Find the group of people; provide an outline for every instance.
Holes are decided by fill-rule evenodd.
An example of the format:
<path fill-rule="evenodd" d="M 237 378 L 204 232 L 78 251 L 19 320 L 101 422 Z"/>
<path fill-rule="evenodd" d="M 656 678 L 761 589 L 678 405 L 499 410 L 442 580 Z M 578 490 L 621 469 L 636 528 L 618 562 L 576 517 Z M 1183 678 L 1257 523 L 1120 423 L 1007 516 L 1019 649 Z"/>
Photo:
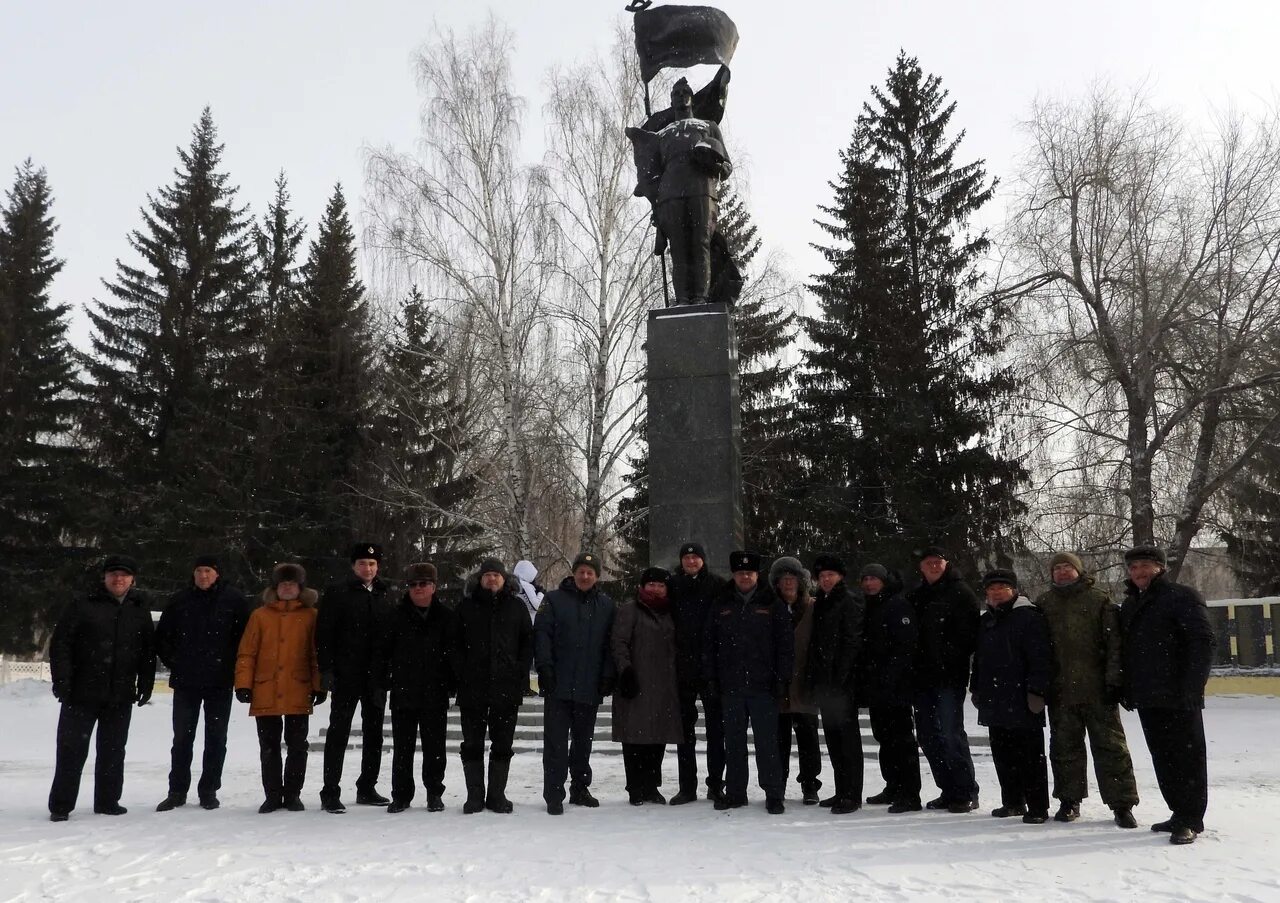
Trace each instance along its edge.
<path fill-rule="evenodd" d="M 940 547 L 918 551 L 919 583 L 907 591 L 899 574 L 875 562 L 861 567 L 854 585 L 840 557 L 819 554 L 808 569 L 793 557 L 778 557 L 765 572 L 760 554 L 740 550 L 729 556 L 729 580 L 713 575 L 699 542 L 682 545 L 674 572 L 651 566 L 639 575 L 632 598 L 618 605 L 602 590 L 600 558 L 584 551 L 557 589 L 542 592 L 530 567 L 512 576 L 496 558 L 483 561 L 454 608 L 436 598 L 438 570 L 428 562 L 409 565 L 398 602 L 380 573 L 383 550 L 374 542 L 352 548 L 350 576 L 317 595 L 300 564 L 278 564 L 257 608 L 221 579 L 215 557 L 196 559 L 190 586 L 172 595 L 154 630 L 129 557 L 107 557 L 100 587 L 66 607 L 50 644 L 54 694 L 61 702 L 50 818 L 63 822 L 74 807 L 92 732 L 98 729 L 93 811 L 118 816 L 131 707 L 151 698 L 157 656 L 168 666 L 174 699 L 172 762 L 162 812 L 187 804 L 195 735 L 204 711 L 204 760 L 196 795 L 203 809 L 217 809 L 233 697 L 256 719 L 265 797 L 259 811 L 300 810 L 313 707 L 330 701 L 320 803 L 324 812 L 344 813 L 341 787 L 345 753 L 357 708 L 364 728 L 355 802 L 403 813 L 415 797 L 414 759 L 418 744 L 428 811 L 444 810 L 447 716 L 451 698 L 461 711 L 464 813 L 513 811 L 506 789 L 518 711 L 530 689 L 531 665 L 543 703 L 543 796 L 548 814 L 561 815 L 568 804 L 593 808 L 591 750 L 599 707 L 612 696 L 612 739 L 621 743 L 630 804 L 687 805 L 700 797 L 696 723 L 705 718 L 705 795 L 718 811 L 747 806 L 750 731 L 758 782 L 769 814 L 783 813 L 794 737 L 801 800 L 844 816 L 870 803 L 899 814 L 924 809 L 966 813 L 978 808 L 979 792 L 963 718 L 967 693 L 988 731 L 1001 795 L 992 816 L 1044 824 L 1051 809 L 1044 732 L 1047 712 L 1057 822 L 1073 822 L 1088 791 L 1085 741 L 1092 747 L 1099 790 L 1120 828 L 1136 828 L 1137 788 L 1118 707 L 1137 709 L 1170 818 L 1151 826 L 1181 845 L 1196 840 L 1208 803 L 1202 706 L 1215 636 L 1197 591 L 1168 579 L 1162 550 L 1141 546 L 1126 553 L 1127 593 L 1119 606 L 1069 551 L 1052 556 L 1049 589 L 1032 602 L 1012 570 L 991 570 L 982 578 L 983 605 Z M 867 708 L 885 788 L 864 799 L 860 708 Z M 384 718 L 389 701 L 392 727 L 391 797 L 378 793 Z M 675 744 L 679 787 L 669 801 L 661 792 L 664 750 Z M 820 725 L 832 774 L 833 793 L 822 799 Z M 940 794 L 922 802 L 921 750 Z"/>

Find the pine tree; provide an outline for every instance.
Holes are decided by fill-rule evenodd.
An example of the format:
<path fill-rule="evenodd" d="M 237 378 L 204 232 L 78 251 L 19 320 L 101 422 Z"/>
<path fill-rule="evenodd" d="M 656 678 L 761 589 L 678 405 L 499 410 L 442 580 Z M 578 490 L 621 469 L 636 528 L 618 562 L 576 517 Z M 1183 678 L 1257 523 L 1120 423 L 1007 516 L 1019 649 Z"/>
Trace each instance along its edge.
<path fill-rule="evenodd" d="M 184 582 L 192 555 L 207 551 L 224 554 L 224 569 L 243 570 L 240 545 L 249 484 L 261 319 L 254 297 L 255 276 L 249 219 L 220 165 L 223 149 L 208 107 L 195 127 L 189 148 L 178 150 L 180 161 L 173 184 L 160 189 L 142 210 L 143 226 L 130 234 L 129 245 L 142 261 L 136 266 L 118 261 L 116 281 L 105 283 L 111 299 L 97 302 L 88 312 L 93 327 L 89 398 L 92 405 L 84 424 L 96 461 L 108 475 L 101 504 L 90 513 L 99 547 L 127 550 L 140 558 L 153 588 Z"/>
<path fill-rule="evenodd" d="M 439 568 L 442 583 L 453 583 L 475 565 L 486 550 L 482 543 L 483 527 L 461 514 L 479 489 L 476 475 L 463 472 L 461 462 L 471 444 L 463 422 L 461 406 L 452 395 L 452 383 L 439 332 L 439 322 L 416 286 L 403 303 L 395 321 L 380 380 L 383 407 L 373 434 L 383 513 L 375 533 L 384 540 L 390 559 L 399 562 L 429 560 Z"/>
<path fill-rule="evenodd" d="M 344 572 L 347 547 L 372 527 L 373 507 L 364 492 L 373 476 L 369 453 L 375 375 L 372 338 L 364 286 L 358 277 L 355 238 L 340 185 L 336 187 L 329 201 L 304 265 L 301 291 L 296 310 L 282 317 L 279 326 L 289 347 L 288 360 L 272 378 L 279 379 L 286 417 L 274 468 L 281 474 L 278 542 L 281 555 L 296 555 L 316 571 L 315 579 Z"/>
<path fill-rule="evenodd" d="M 990 245 L 985 233 L 969 234 L 969 220 L 993 195 L 981 161 L 960 165 L 954 161 L 964 133 L 950 134 L 954 107 L 937 76 L 925 75 L 916 60 L 900 54 L 883 88 L 872 87 L 873 102 L 864 105 L 834 189 L 835 203 L 822 209 L 829 219 L 819 223 L 835 242 L 820 249 L 831 269 L 813 278 L 821 316 L 803 319 L 811 347 L 799 378 L 799 428 L 804 456 L 803 528 L 816 547 L 851 550 L 890 564 L 907 565 L 912 549 L 931 542 L 950 547 L 964 565 L 1002 553 L 1019 507 L 1013 490 L 1026 473 L 1001 451 L 994 420 L 1013 388 L 1012 377 L 997 361 L 1006 311 L 981 297 L 978 262 Z"/>
<path fill-rule="evenodd" d="M 28 160 L 16 169 L 16 178 L 0 216 L 0 599 L 0 649 L 26 653 L 40 646 L 40 634 L 48 628 L 54 601 L 63 597 L 63 568 L 69 561 L 63 542 L 74 527 L 82 457 L 72 438 L 77 403 L 78 379 L 73 350 L 66 337 L 68 305 L 51 301 L 50 286 L 64 264 L 52 253 L 57 227 L 51 214 L 53 200 L 45 172 Z"/>

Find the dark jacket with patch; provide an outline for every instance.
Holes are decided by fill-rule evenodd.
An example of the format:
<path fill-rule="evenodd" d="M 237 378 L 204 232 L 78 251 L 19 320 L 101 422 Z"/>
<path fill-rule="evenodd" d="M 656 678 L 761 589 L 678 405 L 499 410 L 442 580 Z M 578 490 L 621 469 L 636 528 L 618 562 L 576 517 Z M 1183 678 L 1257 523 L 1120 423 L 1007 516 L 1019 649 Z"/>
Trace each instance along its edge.
<path fill-rule="evenodd" d="M 345 579 L 330 585 L 321 597 L 317 623 L 317 650 L 320 667 L 326 687 L 336 695 L 359 696 L 376 687 L 373 663 L 392 609 L 388 584 L 376 576 L 369 589 L 353 574 Z"/>
<path fill-rule="evenodd" d="M 915 659 L 914 680 L 917 688 L 934 688 L 946 686 L 966 687 L 969 679 L 972 655 L 976 646 L 981 607 L 976 595 L 949 563 L 943 575 L 934 585 L 924 581 L 907 594 L 915 614 L 918 637 Z"/>
<path fill-rule="evenodd" d="M 193 584 L 172 594 L 161 615 L 155 637 L 157 655 L 170 671 L 170 686 L 176 689 L 231 689 L 234 685 L 237 650 L 249 616 L 249 603 L 240 591 L 219 579 L 207 590 L 201 590 Z"/>
<path fill-rule="evenodd" d="M 392 709 L 427 709 L 447 707 L 450 696 L 456 691 L 457 683 L 453 672 L 452 651 L 454 613 L 436 597 L 425 612 L 414 605 L 406 592 L 391 614 L 378 655 L 377 668 L 381 685 L 388 689 Z"/>
<path fill-rule="evenodd" d="M 1173 582 L 1162 573 L 1154 579 L 1144 593 L 1130 582 L 1120 611 L 1123 694 L 1126 706 L 1133 708 L 1203 708 L 1204 687 L 1209 676 L 1215 637 L 1203 599 L 1194 588 Z"/>
<path fill-rule="evenodd" d="M 520 705 L 529 686 L 529 671 L 533 656 L 533 628 L 525 606 L 510 588 L 514 578 L 508 577 L 502 589 L 495 594 L 477 585 L 470 587 L 455 612 L 452 648 L 454 674 L 458 681 L 457 703 L 460 708 L 514 707 Z"/>
<path fill-rule="evenodd" d="M 838 699 L 855 693 L 858 669 L 858 658 L 861 651 L 864 621 L 864 610 L 862 597 L 851 590 L 842 579 L 829 593 L 818 590 L 814 599 L 813 625 L 808 654 L 807 680 L 812 697 L 822 707 Z"/>
<path fill-rule="evenodd" d="M 155 670 L 154 634 L 151 614 L 146 598 L 139 590 L 131 589 L 119 603 L 102 586 L 72 602 L 63 612 L 53 632 L 50 648 L 50 660 L 53 684 L 63 702 L 88 706 L 133 704 L 140 693 L 149 696 L 154 688 Z"/>
<path fill-rule="evenodd" d="M 1047 622 L 1042 612 L 1022 595 L 1006 604 L 989 608 L 981 615 L 978 641 L 973 660 L 970 688 L 983 726 L 1006 728 L 1033 727 L 1044 724 L 1044 712 L 1033 713 L 1028 706 L 1028 693 L 1044 698 L 1048 691 L 1051 667 L 1051 654 Z"/>
<path fill-rule="evenodd" d="M 914 689 L 913 670 L 918 638 L 913 607 L 902 592 L 901 579 L 891 574 L 882 591 L 874 596 L 863 595 L 864 607 L 863 641 L 858 670 L 857 697 L 860 706 L 890 707 L 912 706 Z"/>
<path fill-rule="evenodd" d="M 671 611 L 676 631 L 676 661 L 679 686 L 682 693 L 700 692 L 704 684 L 703 667 L 703 651 L 705 627 L 713 599 L 726 584 L 725 580 L 715 575 L 705 566 L 697 574 L 689 577 L 677 567 L 670 584 Z"/>
<path fill-rule="evenodd" d="M 617 605 L 596 586 L 585 593 L 578 589 L 572 576 L 564 577 L 559 587 L 544 596 L 534 623 L 535 645 L 535 666 L 540 675 L 549 670 L 553 676 L 552 698 L 588 705 L 599 705 L 616 674 L 609 644 Z"/>
<path fill-rule="evenodd" d="M 795 652 L 793 625 L 787 606 L 763 580 L 759 583 L 751 597 L 744 602 L 731 580 L 725 584 L 713 599 L 704 635 L 703 672 L 709 681 L 715 681 L 720 694 L 767 693 L 782 696 L 793 673 Z"/>

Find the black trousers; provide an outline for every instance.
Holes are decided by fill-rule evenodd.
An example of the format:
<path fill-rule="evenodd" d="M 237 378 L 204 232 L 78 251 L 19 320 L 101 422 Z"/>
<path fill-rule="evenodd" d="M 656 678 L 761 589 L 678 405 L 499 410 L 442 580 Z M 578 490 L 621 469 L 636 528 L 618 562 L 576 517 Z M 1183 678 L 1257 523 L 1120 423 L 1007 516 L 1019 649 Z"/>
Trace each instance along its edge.
<path fill-rule="evenodd" d="M 548 697 L 544 701 L 543 745 L 544 799 L 548 802 L 561 802 L 565 796 L 565 778 L 570 776 L 573 786 L 588 787 L 592 781 L 590 758 L 599 705 L 582 704 Z"/>
<path fill-rule="evenodd" d="M 267 798 L 293 799 L 300 796 L 305 778 L 308 743 L 309 716 L 300 714 L 280 716 L 255 716 L 260 750 L 263 789 Z M 287 754 L 282 763 L 282 740 Z"/>
<path fill-rule="evenodd" d="M 117 805 L 122 794 L 124 762 L 132 711 L 132 703 L 95 705 L 62 703 L 56 737 L 56 765 L 48 804 L 50 813 L 68 813 L 75 809 L 83 768 L 87 759 L 90 738 L 97 727 L 94 794 L 94 808 Z"/>
<path fill-rule="evenodd" d="M 662 785 L 661 769 L 666 749 L 665 744 L 641 744 L 623 743 L 622 747 L 626 780 L 626 790 L 631 800 L 635 800 L 655 791 Z"/>
<path fill-rule="evenodd" d="M 360 708 L 362 737 L 361 769 L 356 784 L 357 792 L 375 792 L 381 766 L 386 698 L 386 691 L 374 690 L 360 696 L 336 695 L 330 696 L 330 720 L 325 740 L 322 797 L 340 798 L 343 767 L 352 723 L 357 706 Z"/>
<path fill-rule="evenodd" d="M 669 199 L 660 203 L 656 211 L 659 226 L 668 240 L 672 263 L 672 283 L 678 304 L 706 303 L 708 299 L 711 277 L 711 236 L 717 213 L 717 201 L 709 195 Z"/>
<path fill-rule="evenodd" d="M 1044 727 L 1038 725 L 1029 727 L 990 727 L 989 732 L 992 755 L 1001 791 L 1001 805 L 1008 807 L 1025 807 L 1030 813 L 1047 813 L 1049 806 L 1048 772 L 1045 748 Z"/>
<path fill-rule="evenodd" d="M 483 760 L 485 736 L 489 735 L 491 760 L 509 760 L 512 755 L 512 748 L 519 705 L 507 706 L 467 707 L 460 710 L 463 740 L 460 745 L 460 757 L 463 762 Z"/>
<path fill-rule="evenodd" d="M 197 789 L 199 799 L 215 796 L 220 787 L 225 759 L 228 727 L 234 692 L 229 688 L 212 688 L 192 689 L 174 688 L 172 718 L 173 740 L 169 778 L 169 794 L 185 796 L 190 788 L 194 744 L 202 707 L 205 715 L 205 725 L 202 770 Z"/>
<path fill-rule="evenodd" d="M 391 777 L 392 797 L 394 801 L 411 802 L 415 795 L 416 784 L 413 772 L 413 759 L 420 738 L 422 747 L 422 782 L 429 796 L 444 794 L 443 780 L 446 770 L 446 745 L 448 700 L 444 699 L 433 705 L 419 708 L 391 708 L 393 743 Z"/>
<path fill-rule="evenodd" d="M 1208 801 L 1207 756 L 1202 709 L 1167 709 L 1139 708 L 1139 717 L 1151 756 L 1159 788 L 1176 824 L 1201 833 L 1204 829 L 1203 820 Z"/>
<path fill-rule="evenodd" d="M 778 701 L 771 693 L 749 692 L 721 696 L 726 756 L 725 795 L 738 799 L 745 799 L 748 780 L 747 732 L 749 722 L 753 740 L 758 784 L 765 792 L 767 799 L 783 799 L 785 792 L 785 776 L 778 754 Z"/>
<path fill-rule="evenodd" d="M 918 747 L 915 736 L 913 712 L 911 705 L 896 706 L 869 706 L 870 725 L 878 746 L 879 767 L 889 793 L 894 801 L 919 801 L 922 783 Z"/>
<path fill-rule="evenodd" d="M 823 699 L 820 705 L 821 720 L 834 778 L 834 794 L 836 799 L 850 801 L 861 806 L 863 793 L 863 754 L 861 732 L 858 720 L 858 712 L 849 693 Z"/>
<path fill-rule="evenodd" d="M 695 793 L 698 785 L 698 767 L 696 755 L 696 727 L 699 716 L 696 704 L 701 694 L 705 718 L 707 774 L 705 781 L 707 788 L 720 789 L 723 784 L 725 765 L 725 750 L 722 707 L 719 699 L 696 691 L 691 692 L 681 689 L 679 699 L 681 714 L 683 740 L 677 747 L 679 789 L 683 792 Z"/>
<path fill-rule="evenodd" d="M 791 739 L 794 734 L 799 756 L 799 769 L 797 779 L 803 791 L 821 789 L 822 783 L 819 777 L 821 770 L 821 758 L 818 733 L 819 715 L 810 713 L 783 713 L 779 715 L 778 732 L 778 745 L 784 785 L 789 775 L 792 743 Z"/>

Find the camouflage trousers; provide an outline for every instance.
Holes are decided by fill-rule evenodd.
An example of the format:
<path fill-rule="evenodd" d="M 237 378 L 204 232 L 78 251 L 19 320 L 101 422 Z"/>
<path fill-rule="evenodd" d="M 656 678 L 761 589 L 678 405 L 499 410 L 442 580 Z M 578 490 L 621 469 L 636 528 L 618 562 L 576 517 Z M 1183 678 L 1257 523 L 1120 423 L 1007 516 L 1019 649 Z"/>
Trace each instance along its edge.
<path fill-rule="evenodd" d="M 1087 758 L 1085 746 L 1086 733 L 1093 756 L 1095 772 L 1101 798 L 1111 808 L 1133 808 L 1139 800 L 1132 764 L 1117 706 L 1103 703 L 1049 706 L 1050 740 L 1050 758 L 1054 780 L 1054 797 L 1060 800 L 1078 802 L 1088 797 Z"/>

